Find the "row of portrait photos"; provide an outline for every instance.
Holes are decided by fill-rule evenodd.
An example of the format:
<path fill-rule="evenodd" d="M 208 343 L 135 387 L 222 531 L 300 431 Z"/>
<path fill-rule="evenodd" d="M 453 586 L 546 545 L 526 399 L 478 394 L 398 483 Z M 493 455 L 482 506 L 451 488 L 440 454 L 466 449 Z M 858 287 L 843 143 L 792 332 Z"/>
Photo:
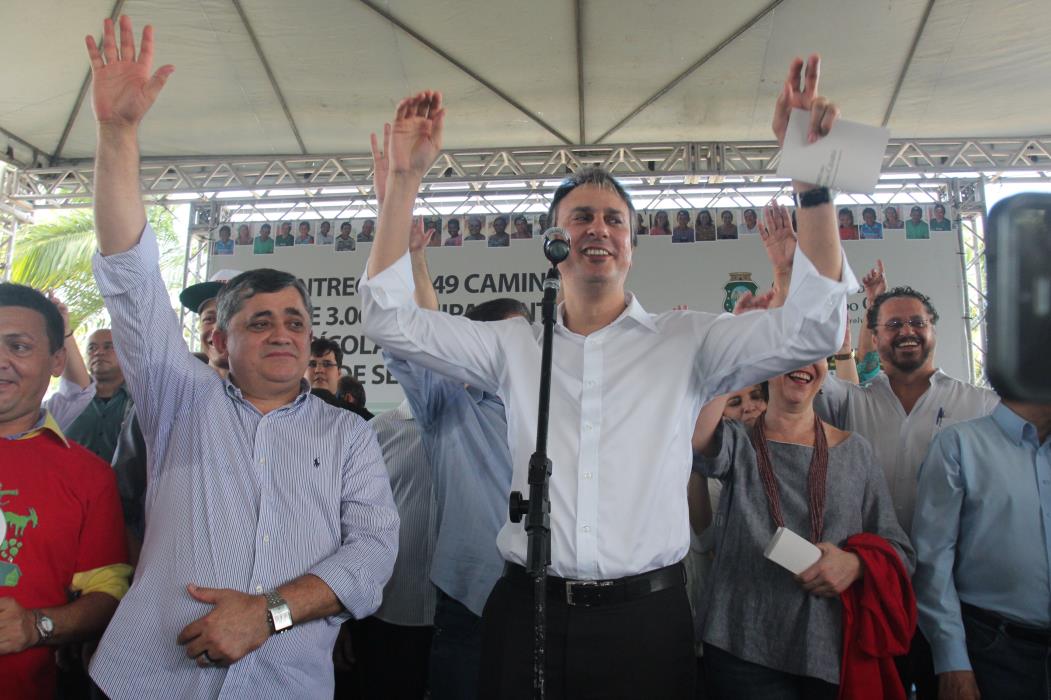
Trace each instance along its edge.
<path fill-rule="evenodd" d="M 217 255 L 232 254 L 237 246 L 251 246 L 254 254 L 272 254 L 276 248 L 310 245 L 332 246 L 338 252 L 356 250 L 358 244 L 373 242 L 376 219 L 359 218 L 355 219 L 233 223 L 222 225 L 212 231 L 212 253 Z M 758 234 L 762 208 L 750 208 L 661 210 L 638 213 L 637 228 L 639 235 L 670 236 L 672 242 L 687 243 L 737 239 Z M 886 231 L 904 231 L 906 239 L 930 239 L 931 232 L 952 231 L 954 226 L 942 205 L 895 205 L 837 207 L 840 237 L 844 240 L 882 240 Z M 429 243 L 430 247 L 485 244 L 489 247 L 508 247 L 512 239 L 530 239 L 541 234 L 548 226 L 548 215 L 544 214 L 472 214 L 460 216 L 423 217 L 424 228 L 433 232 Z"/>

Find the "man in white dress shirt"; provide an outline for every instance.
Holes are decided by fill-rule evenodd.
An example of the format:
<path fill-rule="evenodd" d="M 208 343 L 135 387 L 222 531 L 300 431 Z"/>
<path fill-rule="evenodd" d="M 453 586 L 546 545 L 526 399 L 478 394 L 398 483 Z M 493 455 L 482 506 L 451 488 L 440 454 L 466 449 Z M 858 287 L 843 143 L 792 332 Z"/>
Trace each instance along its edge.
<path fill-rule="evenodd" d="M 934 437 L 941 429 L 950 425 L 988 415 L 1000 401 L 995 392 L 950 377 L 935 366 L 936 326 L 938 315 L 929 298 L 910 287 L 897 287 L 887 292 L 881 268 L 876 268 L 869 275 L 876 275 L 877 295 L 868 310 L 867 323 L 876 344 L 883 371 L 868 385 L 852 384 L 829 375 L 815 402 L 815 409 L 821 417 L 841 429 L 857 432 L 870 442 L 885 474 L 898 520 L 904 530 L 910 533 L 916 502 L 918 472 Z M 917 632 L 909 655 L 897 661 L 906 693 L 915 683 L 920 700 L 938 697 L 930 649 L 922 635 Z"/>
<path fill-rule="evenodd" d="M 572 237 L 571 252 L 561 267 L 564 294 L 555 329 L 549 453 L 554 465 L 550 489 L 552 562 L 549 576 L 546 687 L 548 697 L 693 697 L 695 667 L 692 627 L 681 562 L 689 546 L 686 485 L 691 469 L 691 436 L 700 406 L 712 398 L 829 355 L 839 346 L 845 326 L 845 296 L 857 283 L 844 261 L 828 192 L 800 182 L 799 241 L 791 290 L 783 308 L 737 316 L 682 311 L 650 315 L 624 287 L 633 256 L 635 211 L 625 190 L 603 170 L 585 169 L 567 179 L 555 193 L 549 216 Z M 422 179 L 439 153 L 445 113 L 438 93 L 424 92 L 400 102 L 391 133 L 390 166 L 380 224 L 361 288 L 365 334 L 399 356 L 501 397 L 507 409 L 509 443 L 514 465 L 512 489 L 526 492 L 527 464 L 535 444 L 542 330 L 522 318 L 480 323 L 416 307 L 408 249 L 412 207 Z M 496 541 L 508 565 L 487 603 L 483 617 L 481 697 L 531 697 L 532 587 L 525 570 L 526 536 L 521 525 L 507 523 Z M 810 57 L 805 90 L 800 90 L 804 61 L 794 61 L 775 113 L 773 131 L 782 141 L 791 107 L 809 110 L 813 136 L 825 135 L 838 116 L 838 108 L 817 95 L 817 56 Z M 743 358 L 741 347 L 760 349 Z"/>

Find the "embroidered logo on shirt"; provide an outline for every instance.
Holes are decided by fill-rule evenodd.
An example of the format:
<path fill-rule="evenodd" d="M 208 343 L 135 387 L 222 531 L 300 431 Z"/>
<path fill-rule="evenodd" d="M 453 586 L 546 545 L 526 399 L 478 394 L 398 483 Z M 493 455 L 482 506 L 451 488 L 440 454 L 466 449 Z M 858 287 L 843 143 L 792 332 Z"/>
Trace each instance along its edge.
<path fill-rule="evenodd" d="M 313 465 L 315 468 L 319 468 L 320 464 L 319 458 L 314 458 L 313 463 Z"/>

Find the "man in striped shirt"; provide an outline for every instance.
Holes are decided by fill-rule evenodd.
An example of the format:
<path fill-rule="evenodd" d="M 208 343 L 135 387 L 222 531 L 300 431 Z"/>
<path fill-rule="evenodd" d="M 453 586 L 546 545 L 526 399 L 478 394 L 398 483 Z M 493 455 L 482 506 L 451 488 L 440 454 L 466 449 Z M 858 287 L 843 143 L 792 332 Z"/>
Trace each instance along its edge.
<path fill-rule="evenodd" d="M 231 279 L 220 294 L 213 344 L 229 356 L 230 375 L 224 380 L 188 352 L 159 270 L 157 242 L 145 218 L 139 187 L 138 125 L 173 69 L 167 65 L 151 75 L 153 40 L 151 27 L 145 29 L 140 53 L 136 55 L 130 19 L 121 17 L 119 52 L 112 21 L 106 20 L 102 49 L 87 37 L 93 76 L 93 104 L 98 124 L 95 218 L 99 250 L 94 262 L 97 281 L 108 306 L 122 366 L 136 406 L 148 452 L 147 529 L 134 583 L 115 615 L 91 664 L 92 677 L 109 698 L 271 698 L 332 696 L 333 686 L 331 651 L 340 622 L 367 616 L 377 608 L 397 552 L 398 518 L 376 436 L 360 418 L 316 399 L 303 379 L 309 357 L 311 303 L 304 287 L 293 276 L 273 270 L 253 270 Z"/>

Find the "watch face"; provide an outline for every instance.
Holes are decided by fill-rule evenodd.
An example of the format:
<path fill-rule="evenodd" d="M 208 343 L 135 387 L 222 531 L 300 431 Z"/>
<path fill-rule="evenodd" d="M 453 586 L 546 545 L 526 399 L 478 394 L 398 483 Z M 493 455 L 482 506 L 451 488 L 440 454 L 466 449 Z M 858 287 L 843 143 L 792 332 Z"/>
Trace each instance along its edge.
<path fill-rule="evenodd" d="M 53 633 L 54 625 L 52 619 L 46 616 L 41 615 L 40 620 L 40 624 L 41 628 L 49 634 Z"/>

